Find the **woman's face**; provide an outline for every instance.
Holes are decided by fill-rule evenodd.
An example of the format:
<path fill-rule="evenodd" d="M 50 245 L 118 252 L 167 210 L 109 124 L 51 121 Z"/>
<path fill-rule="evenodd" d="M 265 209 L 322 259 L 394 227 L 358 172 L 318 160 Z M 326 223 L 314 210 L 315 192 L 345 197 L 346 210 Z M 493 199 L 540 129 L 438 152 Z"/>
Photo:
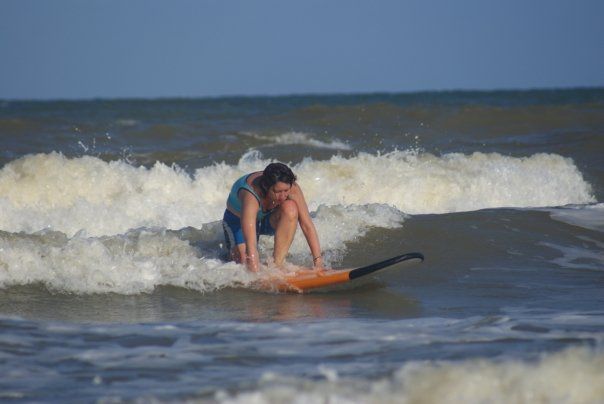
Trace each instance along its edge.
<path fill-rule="evenodd" d="M 287 183 L 282 182 L 278 182 L 272 186 L 269 190 L 269 195 L 271 199 L 275 205 L 279 205 L 285 201 L 288 197 L 291 190 L 291 185 Z"/>

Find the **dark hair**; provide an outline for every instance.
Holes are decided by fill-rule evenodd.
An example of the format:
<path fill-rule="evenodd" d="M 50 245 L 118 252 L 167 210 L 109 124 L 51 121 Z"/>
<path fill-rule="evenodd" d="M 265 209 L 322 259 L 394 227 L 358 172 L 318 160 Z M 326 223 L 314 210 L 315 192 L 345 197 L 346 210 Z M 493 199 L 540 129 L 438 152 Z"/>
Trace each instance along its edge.
<path fill-rule="evenodd" d="M 266 195 L 270 187 L 274 185 L 278 182 L 286 183 L 292 185 L 296 180 L 296 176 L 288 166 L 282 163 L 270 163 L 264 170 L 262 175 L 258 179 L 258 183 L 264 195 Z"/>

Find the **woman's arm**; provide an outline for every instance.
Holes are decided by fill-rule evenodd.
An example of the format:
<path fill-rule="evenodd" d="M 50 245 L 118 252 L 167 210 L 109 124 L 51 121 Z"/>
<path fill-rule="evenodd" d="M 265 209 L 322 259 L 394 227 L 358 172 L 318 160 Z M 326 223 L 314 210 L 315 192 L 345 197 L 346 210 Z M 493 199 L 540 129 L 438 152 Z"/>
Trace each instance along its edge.
<path fill-rule="evenodd" d="M 242 260 L 246 265 L 248 269 L 253 272 L 258 272 L 259 268 L 259 255 L 257 249 L 257 244 L 256 223 L 258 211 L 260 208 L 258 201 L 250 192 L 243 190 L 239 190 L 239 196 L 242 202 L 241 224 L 246 247 L 246 253 Z"/>
<path fill-rule="evenodd" d="M 290 199 L 293 199 L 296 203 L 298 207 L 298 218 L 300 226 L 309 246 L 313 260 L 313 266 L 316 268 L 323 268 L 323 262 L 320 244 L 317 232 L 309 212 L 309 210 L 301 188 L 297 183 L 294 183 L 290 192 Z"/>

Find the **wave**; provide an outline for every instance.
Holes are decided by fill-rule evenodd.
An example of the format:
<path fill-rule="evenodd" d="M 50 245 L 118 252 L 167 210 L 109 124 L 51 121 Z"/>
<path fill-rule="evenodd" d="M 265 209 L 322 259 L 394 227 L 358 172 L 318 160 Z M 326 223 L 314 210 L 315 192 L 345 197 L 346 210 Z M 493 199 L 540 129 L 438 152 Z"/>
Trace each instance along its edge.
<path fill-rule="evenodd" d="M 302 145 L 325 149 L 344 150 L 352 150 L 351 146 L 337 139 L 329 142 L 320 141 L 312 137 L 312 135 L 304 132 L 287 132 L 275 137 L 271 136 L 265 136 L 253 133 L 247 133 L 247 135 L 259 140 L 267 141 L 276 145 Z"/>
<path fill-rule="evenodd" d="M 214 396 L 217 401 L 223 403 L 244 403 L 251 402 L 262 403 L 291 401 L 314 403 L 332 402 L 355 403 L 485 403 L 532 402 L 587 403 L 601 402 L 604 397 L 604 386 L 601 382 L 604 377 L 604 353 L 584 347 L 574 347 L 561 352 L 545 355 L 536 362 L 517 360 L 471 359 L 457 362 L 443 361 L 409 362 L 391 376 L 373 381 L 339 377 L 337 371 L 326 366 L 319 366 L 325 380 L 317 381 L 289 378 L 272 373 L 265 373 L 260 380 L 260 387 L 253 391 L 235 394 L 220 391 Z"/>
<path fill-rule="evenodd" d="M 106 162 L 90 155 L 72 159 L 55 152 L 48 154 L 28 155 L 5 165 L 0 171 L 0 230 L 31 233 L 45 229 L 60 231 L 70 236 L 82 231 L 91 236 L 123 234 L 129 230 L 144 227 L 179 229 L 189 226 L 194 227 L 220 219 L 224 209 L 225 199 L 234 180 L 245 173 L 261 169 L 271 161 L 263 159 L 259 152 L 246 153 L 235 166 L 220 163 L 197 169 L 192 176 L 177 166 L 168 166 L 159 162 L 150 168 L 133 166 L 123 161 Z M 317 211 L 320 206 L 386 205 L 409 214 L 445 213 L 500 207 L 545 207 L 596 202 L 591 188 L 571 159 L 553 154 L 537 154 L 522 158 L 508 157 L 496 153 L 446 154 L 442 156 L 408 151 L 397 151 L 382 155 L 362 153 L 348 158 L 336 156 L 324 161 L 305 160 L 293 166 L 312 211 Z"/>
<path fill-rule="evenodd" d="M 31 234 L 0 231 L 0 288 L 21 285 L 41 284 L 51 291 L 84 294 L 113 292 L 126 295 L 151 292 L 159 286 L 173 286 L 209 292 L 228 287 L 253 287 L 252 283 L 273 274 L 269 270 L 257 275 L 246 270 L 244 266 L 223 262 L 224 253 L 222 228 L 219 222 L 204 224 L 201 229 L 187 228 L 177 231 L 171 231 L 159 228 L 142 228 L 111 236 L 91 237 L 82 231 L 70 237 L 61 232 L 47 230 Z M 346 250 L 346 243 L 363 236 L 370 227 L 398 227 L 404 219 L 397 210 L 381 205 L 370 205 L 363 207 L 322 207 L 315 213 L 315 224 L 322 237 L 322 245 L 327 266 L 342 258 Z M 289 261 L 295 264 L 312 266 L 304 236 L 298 231 L 291 247 Z M 272 256 L 272 240 L 262 236 L 259 247 L 264 256 Z"/>
<path fill-rule="evenodd" d="M 138 230 L 119 236 L 97 238 L 77 236 L 70 238 L 59 232 L 47 232 L 31 235 L 0 232 L 0 288 L 16 285 L 42 284 L 51 291 L 84 294 L 110 292 L 124 294 L 135 294 L 152 291 L 158 286 L 177 286 L 205 292 L 227 287 L 248 284 L 253 280 L 252 276 L 243 266 L 224 262 L 218 259 L 199 256 L 198 250 L 187 241 L 164 231 Z"/>

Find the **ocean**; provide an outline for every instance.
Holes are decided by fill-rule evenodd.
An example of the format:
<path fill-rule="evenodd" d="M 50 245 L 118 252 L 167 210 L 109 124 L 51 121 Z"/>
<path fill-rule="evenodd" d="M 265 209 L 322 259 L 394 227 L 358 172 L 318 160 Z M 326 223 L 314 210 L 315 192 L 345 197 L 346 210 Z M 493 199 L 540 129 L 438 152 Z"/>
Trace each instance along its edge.
<path fill-rule="evenodd" d="M 604 88 L 586 89 L 207 98 L 58 101 L 0 101 L 0 401 L 10 402 L 411 403 L 604 403 Z M 297 175 L 318 232 L 328 267 L 358 267 L 408 252 L 423 252 L 426 261 L 332 289 L 303 294 L 267 292 L 253 288 L 259 276 L 226 261 L 220 221 L 231 184 L 244 173 L 261 170 L 271 161 L 287 162 Z M 287 260 L 308 267 L 313 260 L 299 229 Z M 264 236 L 259 240 L 262 256 L 271 256 L 272 241 Z"/>

